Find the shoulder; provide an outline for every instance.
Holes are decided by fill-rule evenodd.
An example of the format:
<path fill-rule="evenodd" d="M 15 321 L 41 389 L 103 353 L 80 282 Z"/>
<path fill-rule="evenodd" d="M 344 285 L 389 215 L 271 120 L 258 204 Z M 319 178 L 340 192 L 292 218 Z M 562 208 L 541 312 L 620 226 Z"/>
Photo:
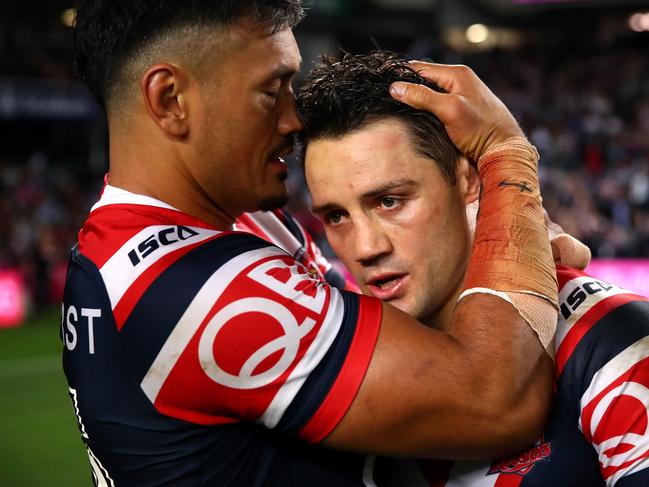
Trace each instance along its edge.
<path fill-rule="evenodd" d="M 594 349 L 603 353 L 600 357 L 590 356 L 590 361 L 597 367 L 603 365 L 602 361 L 606 360 L 649 333 L 649 306 L 646 298 L 623 288 L 588 275 L 581 271 L 564 267 L 558 267 L 557 272 L 559 284 L 559 311 L 557 331 L 555 342 L 557 353 L 557 374 L 560 375 L 567 364 L 581 348 L 583 352 Z"/>
<path fill-rule="evenodd" d="M 556 365 L 558 398 L 577 422 L 586 440 L 593 445 L 598 455 L 603 478 L 612 484 L 649 466 L 649 432 L 646 427 L 649 422 L 647 407 L 649 403 L 649 304 L 646 298 L 614 285 L 570 269 L 558 269 L 560 309 L 556 343 L 557 347 Z"/>

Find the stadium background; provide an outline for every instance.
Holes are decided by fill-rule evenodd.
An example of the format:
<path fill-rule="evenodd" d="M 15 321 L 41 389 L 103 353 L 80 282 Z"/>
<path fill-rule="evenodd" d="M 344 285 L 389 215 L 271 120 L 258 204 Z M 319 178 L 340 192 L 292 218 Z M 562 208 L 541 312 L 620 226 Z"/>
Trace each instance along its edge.
<path fill-rule="evenodd" d="M 377 46 L 410 57 L 470 65 L 509 106 L 542 155 L 541 172 L 545 205 L 553 219 L 590 246 L 596 259 L 590 272 L 649 294 L 649 1 L 549 0 L 310 0 L 307 19 L 295 30 L 307 72 L 321 53 L 365 52 Z M 60 369 L 57 309 L 63 285 L 68 250 L 83 219 L 98 194 L 106 167 L 106 131 L 103 117 L 83 87 L 75 80 L 70 29 L 74 17 L 70 0 L 4 0 L 0 8 L 0 486 L 89 486 L 89 472 Z M 289 181 L 292 193 L 291 209 L 313 233 L 321 234 L 318 224 L 308 213 L 308 200 L 300 172 L 296 167 Z"/>

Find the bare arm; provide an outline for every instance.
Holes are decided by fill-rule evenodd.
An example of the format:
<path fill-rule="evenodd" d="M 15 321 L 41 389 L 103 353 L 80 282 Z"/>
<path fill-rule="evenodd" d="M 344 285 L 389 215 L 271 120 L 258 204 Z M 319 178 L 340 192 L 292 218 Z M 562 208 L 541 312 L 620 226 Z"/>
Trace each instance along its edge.
<path fill-rule="evenodd" d="M 541 430 L 551 398 L 552 363 L 535 332 L 512 304 L 500 298 L 486 294 L 475 294 L 461 300 L 455 309 L 450 334 L 428 329 L 407 315 L 385 304 L 380 334 L 369 369 L 359 392 L 347 414 L 325 443 L 335 447 L 393 455 L 452 457 L 497 456 L 529 444 Z M 445 125 L 452 140 L 465 155 L 477 160 L 506 140 L 523 134 L 507 109 L 468 68 L 421 64 L 424 76 L 430 77 L 447 90 L 447 94 L 437 93 L 423 86 L 409 85 L 399 99 L 417 108 L 434 111 Z M 478 220 L 478 231 L 487 229 L 494 241 L 508 239 L 507 251 L 520 256 L 529 251 L 530 241 L 519 237 L 534 233 L 546 272 L 539 275 L 545 290 L 557 285 L 547 273 L 552 257 L 539 202 L 532 198 L 525 205 L 525 221 L 504 219 L 502 224 Z M 536 278 L 529 275 L 529 258 L 525 265 L 507 262 L 512 290 L 544 294 L 525 287 Z M 475 270 L 484 269 L 484 247 L 481 259 L 473 259 L 467 273 L 468 280 L 474 275 L 473 286 L 493 287 L 494 283 Z M 490 189 L 486 187 L 482 202 L 482 213 L 492 203 Z M 546 317 L 554 313 L 553 307 L 544 300 Z M 520 191 L 512 186 L 497 191 Z M 492 259 L 496 263 L 501 256 L 495 252 Z M 532 181 L 538 188 L 538 181 L 533 173 Z"/>
<path fill-rule="evenodd" d="M 343 420 L 325 443 L 332 446 L 389 455 L 452 458 L 498 456 L 530 444 L 540 432 L 551 398 L 552 363 L 533 331 L 512 306 L 496 297 L 484 295 L 466 297 L 456 308 L 452 335 L 425 327 L 406 314 L 388 305 L 384 305 L 384 313 L 378 342 L 368 371 L 357 397 Z"/>

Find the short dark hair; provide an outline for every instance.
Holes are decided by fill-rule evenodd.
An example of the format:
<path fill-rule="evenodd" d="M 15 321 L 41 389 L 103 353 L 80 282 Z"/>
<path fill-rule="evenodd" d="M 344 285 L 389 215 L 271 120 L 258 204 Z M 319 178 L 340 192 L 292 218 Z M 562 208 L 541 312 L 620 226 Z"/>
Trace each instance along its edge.
<path fill-rule="evenodd" d="M 180 2 L 176 0 L 78 0 L 73 38 L 77 68 L 81 79 L 105 109 L 113 85 L 118 79 L 126 61 L 133 55 L 165 34 L 184 27 L 217 25 L 228 26 L 244 16 L 250 17 L 256 24 L 265 29 L 269 35 L 288 27 L 293 28 L 304 16 L 302 0 L 184 0 Z"/>
<path fill-rule="evenodd" d="M 443 91 L 433 83 L 419 75 L 405 60 L 390 52 L 375 51 L 364 55 L 343 54 L 342 60 L 328 55 L 308 75 L 297 97 L 298 109 L 302 117 L 305 129 L 299 138 L 303 163 L 309 141 L 319 139 L 337 139 L 372 123 L 391 118 L 404 122 L 409 129 L 414 149 L 437 162 L 445 179 L 452 185 L 456 183 L 455 170 L 460 153 L 450 140 L 443 125 L 436 116 L 428 112 L 412 108 L 392 98 L 389 92 L 390 83 L 401 81 L 424 84 L 438 91 Z"/>

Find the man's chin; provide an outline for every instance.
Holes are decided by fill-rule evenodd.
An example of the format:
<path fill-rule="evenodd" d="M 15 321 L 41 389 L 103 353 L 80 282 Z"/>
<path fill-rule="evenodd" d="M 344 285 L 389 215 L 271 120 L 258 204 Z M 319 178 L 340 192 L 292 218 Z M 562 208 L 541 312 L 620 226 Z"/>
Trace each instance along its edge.
<path fill-rule="evenodd" d="M 286 205 L 289 199 L 287 194 L 274 196 L 263 199 L 259 204 L 259 209 L 265 211 L 269 211 L 277 209 L 282 207 Z"/>

